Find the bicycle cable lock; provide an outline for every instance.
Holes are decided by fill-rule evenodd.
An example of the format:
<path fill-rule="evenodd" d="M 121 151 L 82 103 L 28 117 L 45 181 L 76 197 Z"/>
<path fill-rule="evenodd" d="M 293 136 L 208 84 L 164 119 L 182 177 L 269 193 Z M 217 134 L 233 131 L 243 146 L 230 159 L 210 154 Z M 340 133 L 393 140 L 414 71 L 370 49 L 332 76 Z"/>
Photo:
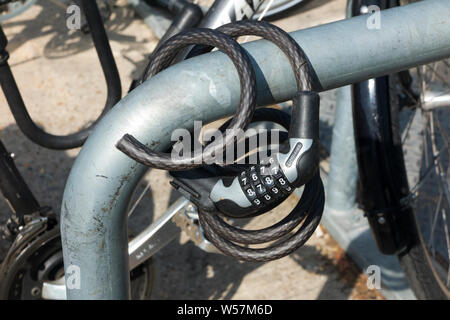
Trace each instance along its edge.
<path fill-rule="evenodd" d="M 169 170 L 174 178 L 171 184 L 199 208 L 199 223 L 207 239 L 224 253 L 243 261 L 269 261 L 288 255 L 300 247 L 309 239 L 320 222 L 325 202 L 324 188 L 319 173 L 319 95 L 312 90 L 312 74 L 303 51 L 291 36 L 276 26 L 260 21 L 240 21 L 222 26 L 216 29 L 193 29 L 178 34 L 167 40 L 154 54 L 147 76 L 153 76 L 170 65 L 180 50 L 189 45 L 201 44 L 209 47 L 214 46 L 229 56 L 237 69 L 241 83 L 240 104 L 234 117 L 221 127 L 222 139 L 217 139 L 205 146 L 201 153 L 188 157 L 172 159 L 171 154 L 152 150 L 127 133 L 115 144 L 118 149 L 138 162 L 153 168 Z M 265 108 L 256 110 L 256 84 L 255 73 L 246 52 L 233 38 L 244 35 L 253 35 L 261 37 L 274 43 L 285 53 L 293 69 L 298 89 L 292 100 L 291 117 L 280 110 Z M 211 162 L 215 155 L 226 151 L 227 147 L 235 147 L 237 130 L 246 130 L 249 124 L 258 121 L 267 121 L 276 123 L 288 129 L 288 134 L 279 151 L 256 164 L 243 165 L 237 164 L 222 166 Z M 303 186 L 304 190 L 298 203 L 286 217 L 272 226 L 259 230 L 245 230 L 227 224 L 219 215 L 236 218 L 251 217 L 265 213 L 284 201 L 295 189 Z M 275 242 L 264 248 L 249 248 L 241 245 L 269 243 Z"/>

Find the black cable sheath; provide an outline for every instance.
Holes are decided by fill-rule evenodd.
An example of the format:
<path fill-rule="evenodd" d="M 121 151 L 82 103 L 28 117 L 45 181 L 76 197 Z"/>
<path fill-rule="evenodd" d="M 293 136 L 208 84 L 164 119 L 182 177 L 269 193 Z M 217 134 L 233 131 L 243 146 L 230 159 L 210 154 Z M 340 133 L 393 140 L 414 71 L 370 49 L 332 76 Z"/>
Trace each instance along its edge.
<path fill-rule="evenodd" d="M 316 182 L 320 185 L 313 190 L 316 199 L 312 200 L 308 195 L 308 206 L 301 198 L 296 206 L 286 218 L 287 221 L 282 220 L 277 224 L 266 229 L 253 231 L 238 229 L 226 224 L 219 226 L 217 219 L 217 214 L 203 211 L 199 211 L 199 222 L 208 240 L 212 242 L 220 251 L 239 260 L 253 262 L 262 262 L 269 261 L 281 258 L 291 253 L 299 248 L 310 238 L 320 222 L 324 207 L 325 198 L 323 185 L 318 173 L 308 184 Z M 271 236 L 257 234 L 263 232 L 270 233 L 276 229 L 280 234 L 287 234 L 286 230 L 295 228 L 295 220 L 291 220 L 293 215 L 300 217 L 306 217 L 300 228 L 291 236 L 287 239 L 274 244 L 265 248 L 250 248 L 238 245 L 230 240 L 232 239 L 245 244 L 268 242 L 261 240 L 268 239 L 278 239 L 273 232 Z M 286 223 L 286 228 L 281 224 L 284 222 L 291 222 L 291 224 Z M 243 239 L 244 235 L 248 238 Z"/>
<path fill-rule="evenodd" d="M 12 113 L 19 128 L 28 138 L 37 144 L 50 149 L 69 149 L 79 147 L 83 144 L 93 129 L 98 120 L 93 123 L 88 127 L 78 132 L 64 136 L 49 134 L 35 124 L 28 112 L 10 68 L 7 62 L 0 65 L 0 83 Z M 83 5 L 88 25 L 101 65 L 107 85 L 107 97 L 105 106 L 99 118 L 112 108 L 121 99 L 121 87 L 120 78 L 103 24 L 102 19 L 96 1 L 88 0 L 81 0 Z"/>
<path fill-rule="evenodd" d="M 267 22 L 263 21 L 242 20 L 224 25 L 216 29 L 217 30 L 235 38 L 248 35 L 258 36 L 275 44 L 281 49 L 288 59 L 290 63 L 296 79 L 298 91 L 312 91 L 312 82 L 313 82 L 311 77 L 312 73 L 308 64 L 305 53 L 295 40 L 286 32 L 280 28 Z M 204 53 L 213 49 L 213 47 L 210 46 L 202 52 Z"/>
<path fill-rule="evenodd" d="M 225 222 L 215 213 L 203 212 L 202 216 L 204 223 L 208 224 L 217 235 L 230 241 L 246 244 L 260 244 L 278 239 L 290 232 L 301 223 L 308 214 L 313 205 L 317 199 L 317 191 L 319 188 L 320 179 L 315 178 L 306 184 L 301 199 L 292 211 L 292 214 L 289 214 L 283 219 L 277 223 L 269 227 L 258 230 L 246 230 L 231 226 Z"/>
<path fill-rule="evenodd" d="M 253 115 L 256 105 L 256 81 L 253 69 L 246 51 L 231 38 L 246 35 L 254 35 L 262 37 L 276 44 L 287 56 L 293 69 L 299 91 L 309 91 L 312 87 L 311 73 L 304 52 L 292 37 L 281 29 L 267 22 L 259 21 L 244 20 L 225 25 L 215 30 L 201 28 L 189 30 L 178 34 L 168 40 L 153 54 L 151 63 L 144 78 L 150 78 L 169 66 L 180 50 L 189 45 L 199 44 L 217 47 L 231 58 L 239 74 L 241 85 L 241 95 L 240 104 L 228 128 L 233 132 L 233 130 L 245 130 Z M 199 167 L 207 163 L 211 156 L 219 152 L 234 143 L 233 133 L 224 135 L 221 143 L 213 143 L 207 146 L 203 152 L 191 158 L 179 159 L 172 159 L 171 154 L 154 151 L 149 148 L 127 133 L 116 144 L 117 148 L 138 162 L 154 168 L 168 170 L 184 170 Z"/>
<path fill-rule="evenodd" d="M 241 84 L 241 97 L 240 104 L 234 117 L 219 129 L 223 132 L 228 128 L 245 130 L 250 122 L 257 121 L 259 118 L 252 118 L 255 114 L 256 93 L 256 83 L 253 73 L 251 82 L 245 82 L 243 75 L 254 69 L 248 62 L 249 58 L 243 49 L 235 48 L 235 41 L 230 39 L 245 35 L 254 35 L 262 37 L 274 43 L 285 53 L 291 65 L 296 79 L 298 92 L 312 91 L 312 73 L 307 62 L 305 54 L 292 37 L 281 29 L 266 22 L 250 21 L 241 21 L 225 25 L 215 30 L 203 29 L 196 29 L 181 33 L 166 41 L 156 52 L 150 65 L 145 74 L 145 78 L 150 78 L 170 65 L 180 50 L 188 44 L 200 44 L 210 47 L 215 46 L 230 56 L 239 73 Z M 324 206 L 324 188 L 318 171 L 310 181 L 306 183 L 302 196 L 296 206 L 284 219 L 269 227 L 259 230 L 244 230 L 230 225 L 221 219 L 218 212 L 209 212 L 199 208 L 199 223 L 207 238 L 222 252 L 243 261 L 268 261 L 280 258 L 292 252 L 304 244 L 310 237 L 319 224 Z M 204 165 L 206 150 L 218 150 L 213 142 L 206 146 L 203 153 L 190 159 L 172 160 L 169 153 L 154 152 L 130 135 L 125 135 L 117 144 L 117 148 L 135 160 L 151 167 L 175 171 L 194 168 Z M 257 113 L 260 120 L 279 121 L 287 130 L 291 124 L 290 119 L 277 111 L 271 111 L 267 110 Z M 264 248 L 249 248 L 245 245 L 266 243 L 272 241 L 277 241 L 273 244 Z M 236 139 L 225 139 L 220 151 L 224 151 L 228 145 Z M 223 46 L 223 42 L 230 42 L 232 49 Z M 251 90 L 252 100 L 245 99 Z M 269 118 L 272 112 L 274 117 Z M 246 62 L 241 65 L 240 61 Z"/>
<path fill-rule="evenodd" d="M 137 161 L 151 167 L 168 170 L 183 170 L 190 169 L 202 166 L 211 155 L 226 149 L 227 146 L 231 146 L 235 141 L 235 136 L 233 133 L 237 130 L 245 130 L 250 122 L 256 107 L 256 77 L 250 60 L 244 49 L 232 38 L 222 33 L 215 30 L 198 28 L 186 31 L 178 34 L 168 40 L 154 53 L 152 62 L 148 76 L 150 77 L 155 75 L 170 65 L 172 61 L 181 50 L 187 46 L 199 43 L 202 44 L 212 44 L 228 55 L 235 66 L 239 76 L 241 85 L 240 102 L 237 112 L 227 129 L 231 129 L 223 136 L 222 143 L 212 143 L 205 148 L 203 152 L 191 158 L 185 159 L 173 159 L 170 153 L 157 152 L 148 148 L 130 135 L 126 134 L 116 145 L 118 149 Z"/>
<path fill-rule="evenodd" d="M 230 151 L 234 157 L 234 161 L 236 162 L 236 157 L 239 156 L 240 151 L 245 155 L 249 154 L 252 150 L 251 142 L 257 140 L 257 149 L 263 148 L 271 154 L 273 150 L 269 147 L 276 144 L 279 148 L 279 145 L 284 143 L 288 138 L 288 129 L 290 125 L 290 120 L 291 118 L 289 114 L 281 110 L 270 108 L 260 108 L 255 111 L 251 123 L 266 122 L 276 123 L 286 129 L 286 131 L 278 130 L 278 136 L 273 137 L 278 141 L 272 141 L 272 131 L 276 130 L 269 130 L 262 133 L 257 132 L 255 135 L 245 137 L 244 141 L 237 139 L 233 149 Z M 232 119 L 229 119 L 217 129 L 223 133 L 231 123 Z M 238 164 L 250 164 L 250 161 L 255 161 L 255 158 L 246 157 Z M 258 163 L 262 160 L 259 152 L 256 152 L 256 163 Z M 226 149 L 221 157 L 224 159 L 228 159 L 227 155 L 228 149 Z M 243 149 L 239 149 L 242 145 Z"/>
<path fill-rule="evenodd" d="M 269 261 L 280 258 L 293 252 L 305 243 L 310 237 L 320 221 L 323 210 L 324 200 L 324 195 L 323 184 L 318 173 L 316 176 L 305 185 L 301 198 L 297 204 L 285 218 L 271 226 L 257 230 L 247 230 L 235 227 L 226 223 L 217 212 L 199 211 L 199 222 L 207 238 L 221 251 L 225 254 L 242 261 L 259 262 Z M 288 114 L 280 110 L 265 108 L 257 109 L 251 123 L 260 122 L 273 122 L 289 130 L 291 118 Z M 280 242 L 265 248 L 259 249 L 253 249 L 241 246 L 235 243 L 247 245 L 256 244 L 261 244 L 277 240 Z M 279 241 L 282 238 L 287 236 L 303 222 L 302 226 L 292 235 L 288 239 Z M 227 122 L 221 126 L 219 130 L 223 130 L 227 126 Z M 284 139 L 279 141 L 282 143 Z"/>

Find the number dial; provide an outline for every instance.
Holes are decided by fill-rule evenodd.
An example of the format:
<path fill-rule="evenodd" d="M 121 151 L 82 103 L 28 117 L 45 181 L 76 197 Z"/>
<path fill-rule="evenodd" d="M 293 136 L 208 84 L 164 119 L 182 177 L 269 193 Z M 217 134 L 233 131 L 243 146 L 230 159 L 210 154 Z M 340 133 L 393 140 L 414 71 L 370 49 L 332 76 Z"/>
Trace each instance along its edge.
<path fill-rule="evenodd" d="M 268 164 L 258 166 L 253 166 L 248 170 L 242 172 L 239 176 L 239 182 L 243 192 L 254 207 L 260 208 L 262 211 L 276 202 L 279 202 L 285 199 L 293 191 L 293 187 L 289 183 L 288 179 L 284 175 L 279 166 L 269 161 Z"/>

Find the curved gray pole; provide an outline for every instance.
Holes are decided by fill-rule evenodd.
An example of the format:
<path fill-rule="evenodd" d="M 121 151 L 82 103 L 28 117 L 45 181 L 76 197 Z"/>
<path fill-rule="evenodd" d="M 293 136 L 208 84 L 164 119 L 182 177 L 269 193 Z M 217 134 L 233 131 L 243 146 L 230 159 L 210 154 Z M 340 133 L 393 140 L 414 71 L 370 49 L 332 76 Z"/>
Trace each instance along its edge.
<path fill-rule="evenodd" d="M 78 156 L 72 169 L 65 188 L 61 217 L 61 229 L 68 299 L 129 299 L 129 283 L 127 245 L 127 221 L 125 209 L 132 190 L 146 169 L 116 150 L 115 143 L 126 133 L 130 133 L 154 149 L 161 150 L 169 145 L 172 131 L 177 128 L 192 128 L 194 119 L 206 122 L 232 114 L 237 106 L 239 97 L 239 80 L 233 65 L 226 56 L 219 52 L 214 52 L 204 56 L 179 63 L 149 80 L 129 94 L 112 109 L 97 126 Z M 317 90 L 326 90 L 450 56 L 450 1 L 431 0 L 385 11 L 381 14 L 381 29 L 367 30 L 367 15 L 291 33 L 304 49 L 318 76 Z M 294 76 L 287 60 L 277 47 L 265 41 L 258 41 L 244 45 L 258 68 L 258 98 L 261 105 L 290 99 L 295 92 Z"/>
<path fill-rule="evenodd" d="M 338 88 L 336 95 L 336 99 L 335 118 L 332 133 L 332 139 L 330 153 L 330 170 L 328 174 L 326 186 L 326 200 L 324 214 L 324 221 L 327 217 L 326 213 L 337 213 L 348 214 L 349 210 L 353 209 L 356 204 L 356 191 L 358 171 L 355 146 L 352 111 L 352 100 L 351 85 Z M 347 0 L 346 17 L 350 19 L 352 9 L 353 1 Z"/>

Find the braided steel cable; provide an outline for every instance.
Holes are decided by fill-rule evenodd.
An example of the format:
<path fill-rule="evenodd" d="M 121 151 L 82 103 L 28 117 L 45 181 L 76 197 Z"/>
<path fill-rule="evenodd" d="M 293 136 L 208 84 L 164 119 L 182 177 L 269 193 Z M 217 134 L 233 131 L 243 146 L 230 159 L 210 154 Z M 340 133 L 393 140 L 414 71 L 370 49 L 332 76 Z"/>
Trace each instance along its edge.
<path fill-rule="evenodd" d="M 214 30 L 199 28 L 183 32 L 167 40 L 155 53 L 145 78 L 150 78 L 169 66 L 180 50 L 191 44 L 201 44 L 207 46 L 214 46 L 228 55 L 234 63 L 239 75 L 241 86 L 240 104 L 234 117 L 228 128 L 229 132 L 216 142 L 210 144 L 200 153 L 190 158 L 172 159 L 171 154 L 152 150 L 140 142 L 132 136 L 127 134 L 122 137 L 117 144 L 117 148 L 135 160 L 150 167 L 167 170 L 185 170 L 202 166 L 215 154 L 225 149 L 235 142 L 235 132 L 246 129 L 252 118 L 256 105 L 256 80 L 254 71 L 246 52 L 232 37 L 238 37 L 244 35 L 253 35 L 261 37 L 274 43 L 285 53 L 293 69 L 299 91 L 310 91 L 312 87 L 311 73 L 304 52 L 292 37 L 280 28 L 266 22 L 248 20 L 228 24 Z"/>
<path fill-rule="evenodd" d="M 135 160 L 148 166 L 155 168 L 169 170 L 183 170 L 195 168 L 204 165 L 205 161 L 210 159 L 211 155 L 226 149 L 226 147 L 232 145 L 236 139 L 233 133 L 239 130 L 245 130 L 250 122 L 256 108 L 256 78 L 255 73 L 248 56 L 244 49 L 232 38 L 216 30 L 204 29 L 199 28 L 183 32 L 167 40 L 155 53 L 150 67 L 148 76 L 150 77 L 155 75 L 170 65 L 171 61 L 175 58 L 179 51 L 189 45 L 197 44 L 212 45 L 228 55 L 237 69 L 241 84 L 240 103 L 236 114 L 228 128 L 229 130 L 223 137 L 223 143 L 211 143 L 203 152 L 186 159 L 172 159 L 171 154 L 169 153 L 158 152 L 150 149 L 129 134 L 125 135 L 117 144 L 117 148 Z"/>
<path fill-rule="evenodd" d="M 295 207 L 287 217 L 271 227 L 259 230 L 245 230 L 236 228 L 227 224 L 216 215 L 218 214 L 199 210 L 199 221 L 207 239 L 213 243 L 220 251 L 239 260 L 253 262 L 265 262 L 281 258 L 291 253 L 299 248 L 310 238 L 320 222 L 324 207 L 325 199 L 325 195 L 322 182 L 318 173 L 313 179 L 305 185 L 305 191 L 300 200 Z M 235 243 L 248 244 L 265 243 L 274 240 L 282 240 L 266 248 L 250 248 L 241 246 Z M 294 229 L 304 219 L 303 223 L 297 231 L 285 240 L 279 239 L 286 235 Z"/>
<path fill-rule="evenodd" d="M 265 21 L 259 21 L 243 20 L 237 22 L 224 25 L 216 29 L 217 30 L 235 38 L 246 35 L 258 36 L 275 44 L 281 49 L 288 59 L 290 63 L 296 79 L 298 91 L 312 91 L 312 74 L 305 53 L 295 40 L 286 32 L 280 28 Z"/>
<path fill-rule="evenodd" d="M 199 208 L 199 221 L 207 239 L 213 243 L 220 251 L 239 260 L 253 262 L 262 262 L 278 259 L 291 253 L 303 245 L 310 237 L 319 224 L 323 211 L 325 197 L 324 188 L 318 172 L 315 177 L 306 184 L 301 197 L 297 204 L 286 217 L 271 226 L 257 230 L 247 230 L 235 227 L 226 223 L 216 212 L 210 212 Z M 275 123 L 283 127 L 288 130 L 290 123 L 290 117 L 287 113 L 275 109 L 263 108 L 256 111 L 252 122 L 260 122 L 267 121 Z M 268 243 L 267 242 L 279 240 L 284 237 L 288 237 L 288 239 L 262 249 L 255 249 L 241 246 L 236 243 L 247 245 Z M 299 226 L 298 230 L 290 236 L 288 235 Z M 221 128 L 226 128 L 227 122 Z"/>
<path fill-rule="evenodd" d="M 210 226 L 212 231 L 223 238 L 227 239 L 230 241 L 246 244 L 260 244 L 276 240 L 286 235 L 297 227 L 305 218 L 315 203 L 317 199 L 318 190 L 320 189 L 320 179 L 316 178 L 307 183 L 303 192 L 302 197 L 292 212 L 280 221 L 269 227 L 258 230 L 245 230 L 230 225 L 223 221 L 217 214 L 204 211 L 200 218 L 201 225 L 206 230 L 207 225 Z"/>
<path fill-rule="evenodd" d="M 152 63 L 144 76 L 151 77 L 170 65 L 179 51 L 187 45 L 202 44 L 204 49 L 210 50 L 215 46 L 228 55 L 238 71 L 241 83 L 241 95 L 240 104 L 234 117 L 219 129 L 225 136 L 222 144 L 218 145 L 213 142 L 207 145 L 201 154 L 188 159 L 171 160 L 171 154 L 153 151 L 129 135 L 125 135 L 117 144 L 117 148 L 135 160 L 151 167 L 175 171 L 190 169 L 202 166 L 212 153 L 222 152 L 237 141 L 234 133 L 228 137 L 230 131 L 224 129 L 246 129 L 250 122 L 267 121 L 277 123 L 289 130 L 290 117 L 281 111 L 270 109 L 255 114 L 256 102 L 256 83 L 254 71 L 246 52 L 233 38 L 245 35 L 253 35 L 261 37 L 274 43 L 285 53 L 292 67 L 299 91 L 312 91 L 312 74 L 304 52 L 292 37 L 281 29 L 266 22 L 256 21 L 240 21 L 225 25 L 215 30 L 203 29 L 195 29 L 178 34 L 165 42 L 153 56 Z M 324 208 L 324 189 L 318 171 L 305 185 L 302 196 L 295 207 L 284 219 L 269 227 L 259 230 L 245 230 L 227 224 L 216 211 L 212 212 L 199 208 L 199 223 L 206 237 L 222 252 L 243 261 L 268 261 L 280 258 L 296 250 L 308 240 L 318 225 Z M 275 243 L 264 248 L 249 248 L 238 244 L 246 245 L 267 243 L 275 240 Z"/>
<path fill-rule="evenodd" d="M 287 113 L 278 109 L 268 108 L 258 108 L 255 112 L 251 122 L 253 123 L 262 122 L 271 122 L 279 125 L 287 130 L 289 129 L 291 116 Z M 246 137 L 244 142 L 236 140 L 233 150 L 224 150 L 223 159 L 228 159 L 227 152 L 230 151 L 234 156 L 234 161 L 237 161 L 236 157 L 239 153 L 239 143 L 244 144 L 244 154 L 247 154 L 251 152 L 250 147 L 250 141 L 256 137 L 257 145 L 257 149 L 263 148 L 267 148 L 275 142 L 272 142 L 272 130 L 261 135 L 259 133 L 254 136 Z M 278 133 L 278 137 L 273 138 L 278 138 L 276 142 L 278 144 L 282 144 L 288 139 L 288 132 L 280 131 Z M 229 119 L 217 129 L 223 133 L 231 123 L 232 119 Z M 261 159 L 258 151 L 256 154 L 257 158 L 255 162 L 259 163 Z M 263 143 L 259 142 L 264 138 L 268 140 Z"/>

